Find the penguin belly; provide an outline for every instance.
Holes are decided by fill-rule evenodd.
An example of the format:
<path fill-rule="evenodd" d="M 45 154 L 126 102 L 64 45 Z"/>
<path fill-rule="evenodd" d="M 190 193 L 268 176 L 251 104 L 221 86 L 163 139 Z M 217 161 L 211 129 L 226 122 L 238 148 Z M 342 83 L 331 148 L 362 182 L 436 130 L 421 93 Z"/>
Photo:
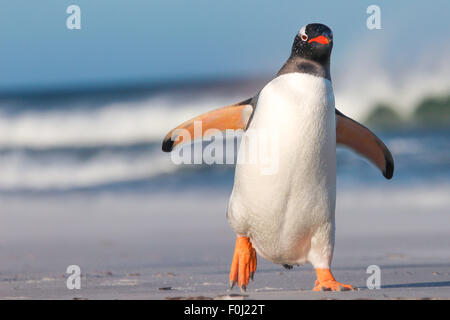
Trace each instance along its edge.
<path fill-rule="evenodd" d="M 316 267 L 328 267 L 331 262 L 334 240 L 334 215 L 336 196 L 336 131 L 334 97 L 331 81 L 321 77 L 303 73 L 289 73 L 280 76 L 268 83 L 260 93 L 253 117 L 241 140 L 235 174 L 235 181 L 228 208 L 227 217 L 232 229 L 239 235 L 249 237 L 258 254 L 273 263 L 299 265 L 309 261 Z M 260 155 L 250 160 L 252 152 Z M 262 156 L 264 149 L 267 156 Z"/>

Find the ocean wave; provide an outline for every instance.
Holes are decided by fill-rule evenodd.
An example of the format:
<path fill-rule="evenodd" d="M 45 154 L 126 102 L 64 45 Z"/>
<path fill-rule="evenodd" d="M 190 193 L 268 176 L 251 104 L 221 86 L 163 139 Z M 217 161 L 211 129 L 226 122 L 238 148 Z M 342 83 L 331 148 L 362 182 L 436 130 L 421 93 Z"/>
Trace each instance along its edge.
<path fill-rule="evenodd" d="M 409 138 L 394 138 L 389 140 L 389 150 L 396 155 L 414 155 L 423 153 L 427 151 L 428 146 L 425 141 L 421 141 L 417 139 Z"/>
<path fill-rule="evenodd" d="M 45 110 L 29 110 L 14 114 L 0 111 L 0 148 L 17 147 L 48 148 L 68 146 L 72 147 L 106 145 L 119 145 L 154 142 L 160 142 L 168 131 L 175 126 L 199 114 L 237 101 L 238 97 L 228 97 L 208 95 L 185 99 L 181 98 L 177 100 L 162 96 L 124 103 L 113 103 L 97 108 L 90 109 L 84 108 L 64 108 Z"/>
<path fill-rule="evenodd" d="M 199 183 L 208 183 L 221 168 L 230 169 L 234 166 L 227 165 L 175 165 L 171 158 L 172 154 L 162 152 L 159 138 L 156 142 L 137 144 L 86 146 L 81 147 L 23 148 L 14 147 L 0 149 L 0 192 L 61 190 L 96 189 L 111 186 L 130 187 L 136 182 L 156 186 L 188 183 L 190 186 Z M 385 135 L 383 139 L 392 151 L 396 165 L 394 181 L 410 183 L 432 180 L 439 181 L 443 180 L 447 181 L 450 168 L 450 148 L 447 131 L 431 133 L 415 132 L 409 133 Z M 371 181 L 371 183 L 384 183 L 377 169 L 365 162 L 363 158 L 344 148 L 339 148 L 337 154 L 340 179 L 346 183 L 357 183 Z M 190 144 L 182 148 L 194 148 Z M 189 174 L 180 174 L 180 170 Z M 209 143 L 204 142 L 203 148 Z M 239 144 L 240 138 L 235 143 Z"/>
<path fill-rule="evenodd" d="M 450 91 L 450 62 L 448 58 L 450 51 L 450 46 L 446 43 L 439 44 L 439 51 L 434 47 L 424 48 L 416 55 L 412 55 L 409 60 L 403 58 L 402 61 L 407 63 L 401 66 L 392 64 L 393 59 L 391 49 L 395 42 L 394 38 L 387 36 L 374 41 L 374 38 L 358 41 L 356 46 L 351 49 L 339 68 L 335 65 L 336 70 L 333 77 L 333 83 L 335 90 L 336 107 L 345 114 L 360 121 L 365 120 L 379 103 L 392 106 L 395 112 L 399 114 L 401 118 L 407 121 L 411 119 L 418 104 L 428 97 L 446 97 Z"/>
<path fill-rule="evenodd" d="M 170 154 L 161 152 L 161 143 L 165 134 L 175 126 L 201 113 L 242 100 L 249 96 L 239 88 L 232 88 L 225 94 L 222 87 L 216 90 L 204 90 L 200 93 L 167 91 L 163 93 L 136 95 L 130 95 L 124 100 L 100 101 L 96 93 L 82 98 L 76 97 L 69 101 L 45 99 L 39 99 L 39 106 L 33 98 L 23 102 L 20 108 L 0 106 L 0 192 L 92 189 L 101 189 L 112 185 L 126 188 L 136 181 L 143 181 L 158 187 L 160 182 L 167 183 L 161 176 L 183 176 L 170 174 L 183 169 L 201 169 L 178 180 L 169 178 L 166 187 L 175 180 L 175 184 L 184 179 L 189 179 L 189 186 L 199 182 L 207 184 L 216 178 L 212 170 L 204 170 L 202 166 L 177 166 L 171 161 Z M 382 131 L 382 138 L 393 153 L 396 165 L 395 179 L 401 181 L 448 180 L 450 161 L 449 131 L 441 132 L 423 131 L 390 133 Z M 341 178 L 358 177 L 350 181 L 381 181 L 379 172 L 373 168 L 363 168 L 364 163 L 361 158 L 349 152 L 338 152 L 338 161 Z M 230 171 L 228 169 L 225 180 L 229 181 Z"/>
<path fill-rule="evenodd" d="M 173 172 L 181 168 L 171 162 L 170 155 L 162 153 L 159 148 L 154 150 L 142 152 L 121 152 L 101 151 L 86 159 L 79 159 L 70 153 L 64 152 L 58 155 L 40 156 L 31 156 L 25 152 L 17 150 L 0 155 L 0 189 L 4 191 L 21 190 L 38 190 L 83 188 L 111 183 L 124 182 L 132 180 L 150 178 L 163 174 Z"/>

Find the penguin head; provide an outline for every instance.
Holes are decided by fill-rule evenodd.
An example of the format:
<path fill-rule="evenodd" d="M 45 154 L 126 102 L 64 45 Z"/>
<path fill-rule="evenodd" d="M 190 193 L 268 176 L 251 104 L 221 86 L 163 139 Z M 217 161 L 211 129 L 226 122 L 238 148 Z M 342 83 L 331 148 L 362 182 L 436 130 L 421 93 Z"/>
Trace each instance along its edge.
<path fill-rule="evenodd" d="M 315 23 L 313 24 L 308 24 L 302 27 L 294 39 L 291 56 L 300 57 L 308 60 L 312 60 L 321 64 L 324 64 L 329 62 L 330 57 L 333 44 L 333 34 L 330 28 L 322 24 Z"/>

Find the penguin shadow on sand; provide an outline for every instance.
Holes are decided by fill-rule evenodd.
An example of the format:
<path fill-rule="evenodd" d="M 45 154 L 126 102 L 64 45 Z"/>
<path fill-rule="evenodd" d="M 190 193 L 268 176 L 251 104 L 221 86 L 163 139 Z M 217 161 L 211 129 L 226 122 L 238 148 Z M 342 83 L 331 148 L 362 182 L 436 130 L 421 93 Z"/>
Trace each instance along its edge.
<path fill-rule="evenodd" d="M 381 289 L 386 289 L 409 288 L 431 288 L 450 287 L 450 278 L 448 277 L 443 281 L 432 281 L 400 283 L 392 283 L 395 282 L 390 280 L 391 284 L 381 284 Z M 413 270 L 418 268 L 419 270 L 413 271 L 418 274 L 422 274 L 423 272 L 421 268 L 433 267 L 431 268 L 440 267 L 447 267 L 447 264 L 406 264 L 399 266 L 385 266 L 381 268 L 386 269 L 394 269 L 398 268 L 407 269 Z"/>
<path fill-rule="evenodd" d="M 413 283 L 397 284 L 383 285 L 382 284 L 381 289 L 385 289 L 404 288 L 419 288 L 436 287 L 434 288 L 441 287 L 450 287 L 450 281 L 441 281 L 439 282 L 425 282 Z"/>

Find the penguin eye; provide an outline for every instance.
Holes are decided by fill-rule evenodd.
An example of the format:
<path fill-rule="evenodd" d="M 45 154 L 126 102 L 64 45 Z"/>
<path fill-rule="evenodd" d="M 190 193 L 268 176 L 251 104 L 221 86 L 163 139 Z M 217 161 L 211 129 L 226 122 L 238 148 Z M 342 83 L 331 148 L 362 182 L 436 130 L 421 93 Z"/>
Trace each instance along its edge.
<path fill-rule="evenodd" d="M 309 38 L 308 37 L 306 34 L 302 34 L 301 37 L 302 40 L 305 41 Z"/>

